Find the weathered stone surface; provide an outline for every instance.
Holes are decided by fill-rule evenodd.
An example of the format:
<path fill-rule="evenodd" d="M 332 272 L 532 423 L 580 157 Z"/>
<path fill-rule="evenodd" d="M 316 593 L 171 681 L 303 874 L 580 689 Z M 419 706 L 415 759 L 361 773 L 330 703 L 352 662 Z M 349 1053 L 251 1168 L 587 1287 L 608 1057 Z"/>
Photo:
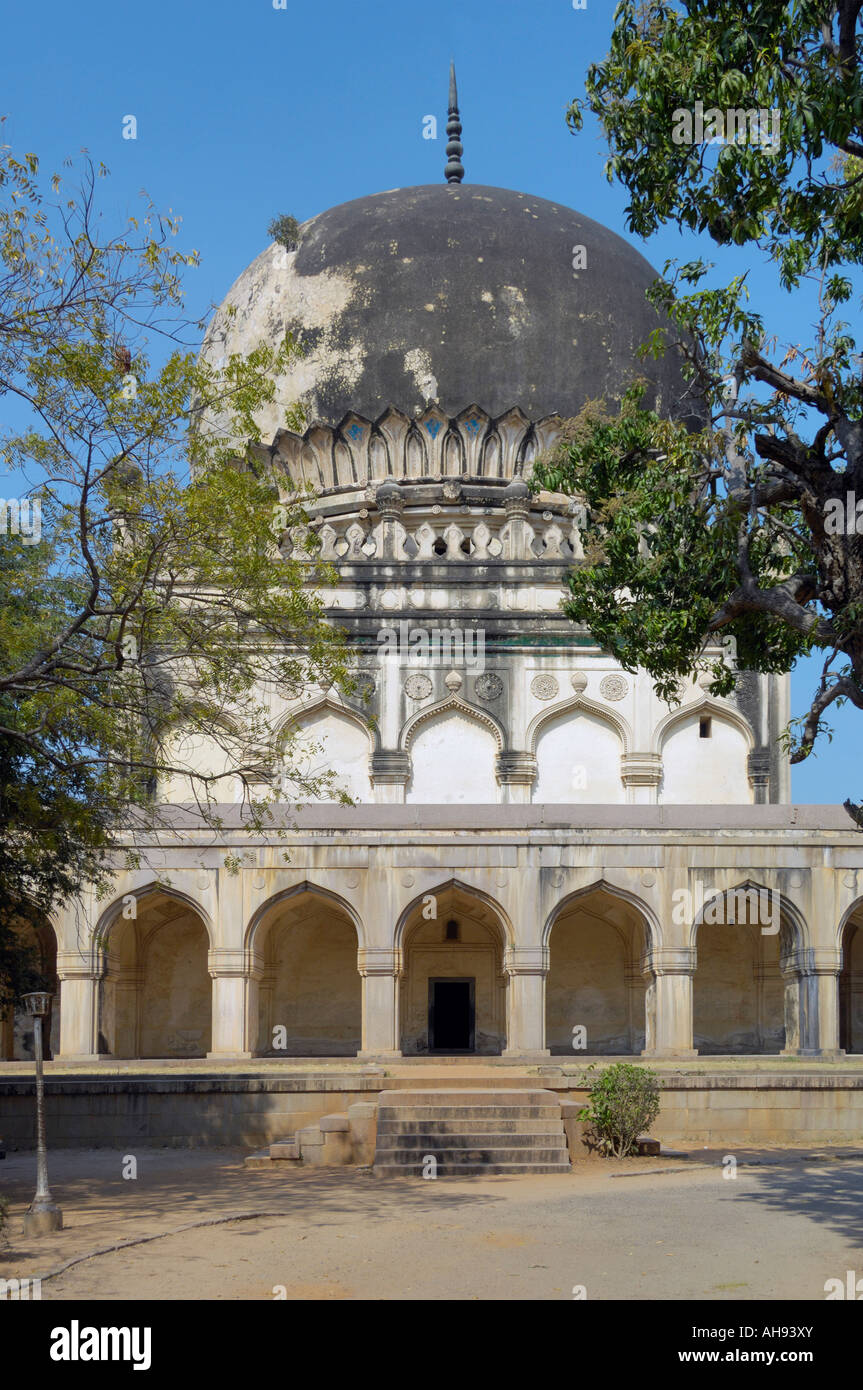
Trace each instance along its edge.
<path fill-rule="evenodd" d="M 446 186 L 442 184 L 401 189 L 361 198 L 327 210 L 302 225 L 298 249 L 292 253 L 275 244 L 265 249 L 233 285 L 208 334 L 206 350 L 212 360 L 251 348 L 262 338 L 274 344 L 289 330 L 297 334 L 306 354 L 279 384 L 277 399 L 262 420 L 264 439 L 270 439 L 282 425 L 286 408 L 300 399 L 310 420 L 335 425 L 352 412 L 373 419 L 391 405 L 412 416 L 433 403 L 454 415 L 477 400 L 495 416 L 518 405 L 532 417 L 575 414 L 587 399 L 619 393 L 635 360 L 635 351 L 660 321 L 643 295 L 657 274 L 636 249 L 603 226 L 564 206 L 523 193 L 479 185 Z M 682 388 L 670 353 L 660 364 L 642 362 L 637 370 L 656 379 L 665 409 L 681 408 Z M 574 247 L 585 247 L 587 268 L 574 271 Z"/>

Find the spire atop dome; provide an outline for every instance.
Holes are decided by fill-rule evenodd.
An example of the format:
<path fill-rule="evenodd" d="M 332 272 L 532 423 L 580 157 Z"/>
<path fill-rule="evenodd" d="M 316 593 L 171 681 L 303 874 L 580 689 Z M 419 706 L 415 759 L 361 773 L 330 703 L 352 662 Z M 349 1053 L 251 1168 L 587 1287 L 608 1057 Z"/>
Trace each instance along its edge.
<path fill-rule="evenodd" d="M 461 183 L 465 173 L 461 158 L 464 149 L 461 141 L 462 125 L 460 119 L 454 61 L 451 60 L 450 75 L 448 120 L 446 130 L 449 138 L 446 148 L 448 158 L 445 170 L 447 183 Z"/>

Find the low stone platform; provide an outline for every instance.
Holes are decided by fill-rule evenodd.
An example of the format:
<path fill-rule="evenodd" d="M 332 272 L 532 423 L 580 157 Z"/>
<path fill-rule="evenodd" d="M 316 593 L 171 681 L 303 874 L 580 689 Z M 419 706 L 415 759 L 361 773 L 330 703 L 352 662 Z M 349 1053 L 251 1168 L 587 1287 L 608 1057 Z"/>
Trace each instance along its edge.
<path fill-rule="evenodd" d="M 50 1061 L 46 1067 L 46 1107 L 49 1145 L 133 1148 L 141 1144 L 178 1146 L 235 1145 L 253 1149 L 295 1138 L 299 1131 L 359 1103 L 377 1100 L 378 1093 L 439 1089 L 519 1090 L 539 1087 L 578 1104 L 586 1097 L 585 1068 L 594 1062 L 597 1072 L 615 1061 L 642 1063 L 658 1073 L 663 1103 L 652 1134 L 670 1147 L 783 1144 L 858 1144 L 863 1127 L 863 1056 L 830 1061 L 774 1057 L 723 1057 L 643 1062 L 635 1057 L 470 1059 L 302 1059 L 229 1062 L 203 1061 L 103 1062 L 82 1066 Z M 0 1063 L 0 1146 L 12 1151 L 34 1147 L 34 1081 L 31 1063 Z"/>

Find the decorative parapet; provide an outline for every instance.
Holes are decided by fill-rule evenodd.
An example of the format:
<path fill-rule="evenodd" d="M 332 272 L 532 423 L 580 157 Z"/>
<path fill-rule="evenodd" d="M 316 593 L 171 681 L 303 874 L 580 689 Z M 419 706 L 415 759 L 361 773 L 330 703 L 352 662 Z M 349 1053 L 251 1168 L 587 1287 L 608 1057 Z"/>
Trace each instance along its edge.
<path fill-rule="evenodd" d="M 391 407 L 373 421 L 350 412 L 336 428 L 314 424 L 301 435 L 282 429 L 269 449 L 261 451 L 298 486 L 311 485 L 317 495 L 364 488 L 392 479 L 417 482 L 459 478 L 476 480 L 503 481 L 529 473 L 532 462 L 555 443 L 561 433 L 562 421 L 556 414 L 532 423 L 517 406 L 494 419 L 474 404 L 452 418 L 433 405 L 414 419 Z"/>
<path fill-rule="evenodd" d="M 319 539 L 318 557 L 322 562 L 353 565 L 371 562 L 476 564 L 496 561 L 545 562 L 570 567 L 583 558 L 580 531 L 575 515 L 545 510 L 525 511 L 516 516 L 508 515 L 503 506 L 495 513 L 471 516 L 466 508 L 431 506 L 396 512 L 393 497 L 386 497 L 387 513 L 374 519 L 368 517 L 368 509 L 325 520 L 312 526 Z M 298 528 L 286 550 L 296 560 L 309 556 L 308 538 Z"/>

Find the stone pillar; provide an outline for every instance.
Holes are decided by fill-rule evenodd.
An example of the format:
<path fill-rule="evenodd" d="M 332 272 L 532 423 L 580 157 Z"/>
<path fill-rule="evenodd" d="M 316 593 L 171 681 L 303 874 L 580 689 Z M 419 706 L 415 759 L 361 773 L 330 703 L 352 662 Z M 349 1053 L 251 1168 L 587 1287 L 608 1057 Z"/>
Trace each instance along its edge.
<path fill-rule="evenodd" d="M 90 1061 L 99 1057 L 99 1039 L 98 1032 L 100 983 L 105 971 L 105 959 L 102 950 L 95 949 L 88 951 L 57 951 L 57 972 L 60 983 L 61 1019 L 60 1050 L 55 1060 L 70 1061 Z"/>
<path fill-rule="evenodd" d="M 648 1057 L 692 1058 L 698 1055 L 693 1046 L 693 974 L 695 963 L 694 953 L 690 948 L 656 950 L 648 952 L 642 971 L 647 976 L 645 1046 L 642 1055 Z"/>
<path fill-rule="evenodd" d="M 782 1056 L 813 1056 L 827 1059 L 845 1055 L 839 1044 L 839 981 L 842 957 L 841 951 L 805 949 L 797 949 L 782 958 L 781 969 L 785 984 L 785 1016 L 786 1036 Z"/>
<path fill-rule="evenodd" d="M 652 753 L 633 753 L 621 756 L 621 778 L 626 790 L 626 799 L 628 804 L 656 804 L 658 800 L 658 790 L 662 775 L 662 760 L 660 756 Z"/>
<path fill-rule="evenodd" d="M 373 754 L 371 761 L 371 778 L 379 804 L 404 804 L 406 788 L 411 769 L 409 755 L 402 750 L 379 750 Z"/>
<path fill-rule="evenodd" d="M 389 948 L 367 948 L 358 950 L 358 969 L 362 979 L 362 1046 L 358 1057 L 401 1057 L 399 1031 L 399 953 Z"/>
<path fill-rule="evenodd" d="M 247 954 L 247 983 L 245 1009 L 246 1013 L 246 1032 L 245 1037 L 246 1045 L 253 1056 L 259 1056 L 265 1048 L 261 1045 L 266 1041 L 260 1036 L 261 992 L 266 971 L 263 958 L 252 951 Z M 268 1051 L 272 1044 L 272 1034 L 267 1044 Z M 270 1023 L 269 1013 L 266 1021 Z M 272 971 L 269 978 L 272 980 Z"/>
<path fill-rule="evenodd" d="M 524 949 L 507 948 L 504 958 L 504 972 L 508 976 L 507 1043 L 503 1055 L 509 1057 L 532 1055 L 551 1056 L 550 1051 L 546 1048 L 545 1025 L 545 984 L 549 966 L 548 949 L 537 947 Z"/>
<path fill-rule="evenodd" d="M 529 803 L 532 787 L 537 775 L 537 761 L 535 756 L 529 753 L 511 751 L 499 753 L 497 757 L 496 768 L 497 779 L 503 790 L 503 804 Z"/>
<path fill-rule="evenodd" d="M 637 1043 L 640 1038 L 645 1038 L 646 1031 L 645 1022 L 646 1009 L 645 1000 L 645 980 L 640 962 L 627 963 L 624 976 L 627 994 L 627 1026 L 630 1050 L 634 1053 L 637 1049 Z"/>
<path fill-rule="evenodd" d="M 765 804 L 769 803 L 770 783 L 770 750 L 760 748 L 754 750 L 748 754 L 748 779 L 753 791 L 754 804 Z"/>
<path fill-rule="evenodd" d="M 208 951 L 208 968 L 212 981 L 212 1024 L 211 1051 L 206 1054 L 209 1059 L 248 1059 L 254 1056 L 248 1045 L 247 1023 L 248 965 L 243 949 L 215 948 Z"/>

